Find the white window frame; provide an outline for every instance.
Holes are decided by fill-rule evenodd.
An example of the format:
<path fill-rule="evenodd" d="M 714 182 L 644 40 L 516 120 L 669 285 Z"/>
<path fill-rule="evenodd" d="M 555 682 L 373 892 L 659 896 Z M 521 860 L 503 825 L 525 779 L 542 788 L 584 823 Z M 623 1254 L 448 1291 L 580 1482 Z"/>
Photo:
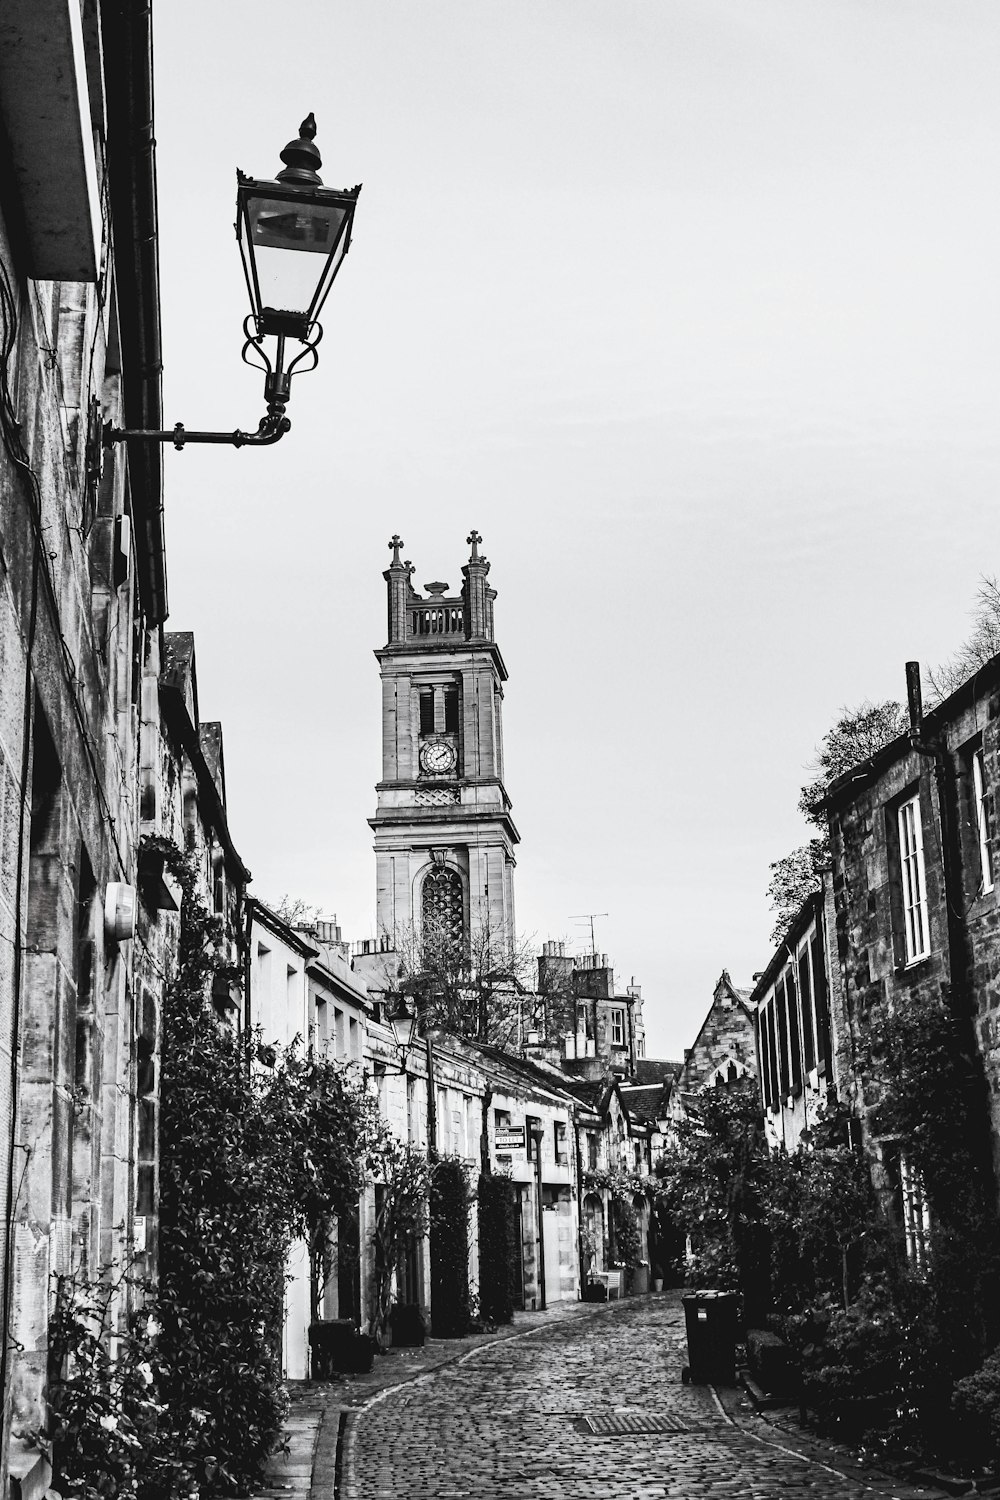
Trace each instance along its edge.
<path fill-rule="evenodd" d="M 986 893 L 994 889 L 993 855 L 988 836 L 988 826 L 985 814 L 984 800 L 986 795 L 985 786 L 985 767 L 983 749 L 979 748 L 973 754 L 973 776 L 976 818 L 981 866 L 981 892 Z"/>
<path fill-rule="evenodd" d="M 905 1152 L 901 1150 L 899 1156 L 899 1167 L 904 1231 L 907 1257 L 911 1264 L 921 1271 L 925 1269 L 928 1261 L 931 1232 L 931 1219 L 921 1174 L 911 1163 Z"/>
<path fill-rule="evenodd" d="M 903 923 L 906 963 L 910 964 L 925 958 L 930 952 L 928 913 L 919 793 L 898 806 L 897 814 L 903 911 Z"/>
<path fill-rule="evenodd" d="M 611 1046 L 625 1047 L 625 1031 L 624 1010 L 618 1006 L 610 1011 L 611 1029 Z"/>

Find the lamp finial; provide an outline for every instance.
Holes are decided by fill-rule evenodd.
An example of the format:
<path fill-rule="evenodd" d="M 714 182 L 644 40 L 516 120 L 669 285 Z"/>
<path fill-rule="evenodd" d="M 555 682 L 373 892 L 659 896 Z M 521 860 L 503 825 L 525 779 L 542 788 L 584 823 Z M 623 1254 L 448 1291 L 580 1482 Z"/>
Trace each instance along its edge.
<path fill-rule="evenodd" d="M 288 143 L 279 155 L 286 166 L 277 176 L 278 181 L 294 186 L 298 184 L 314 186 L 323 186 L 318 170 L 322 165 L 321 155 L 314 143 L 316 132 L 316 120 L 311 111 L 301 123 L 298 139 Z"/>

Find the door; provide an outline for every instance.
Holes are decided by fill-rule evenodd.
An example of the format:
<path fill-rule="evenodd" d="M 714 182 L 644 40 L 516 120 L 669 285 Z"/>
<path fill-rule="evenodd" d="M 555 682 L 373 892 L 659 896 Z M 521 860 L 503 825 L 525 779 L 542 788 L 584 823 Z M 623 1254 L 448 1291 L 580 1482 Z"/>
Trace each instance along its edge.
<path fill-rule="evenodd" d="M 561 1277 L 559 1256 L 560 1226 L 563 1217 L 554 1206 L 545 1206 L 542 1216 L 544 1253 L 544 1273 L 546 1306 L 561 1299 Z"/>

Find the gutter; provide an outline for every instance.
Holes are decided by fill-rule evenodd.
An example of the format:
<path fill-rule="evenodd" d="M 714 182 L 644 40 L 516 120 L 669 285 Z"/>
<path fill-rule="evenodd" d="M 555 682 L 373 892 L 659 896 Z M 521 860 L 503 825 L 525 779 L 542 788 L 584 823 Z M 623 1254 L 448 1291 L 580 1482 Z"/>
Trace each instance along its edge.
<path fill-rule="evenodd" d="M 153 65 L 151 0 L 105 0 L 104 67 L 108 106 L 108 172 L 116 293 L 119 305 L 118 332 L 122 358 L 122 397 L 124 425 L 133 429 L 158 430 L 162 427 L 162 364 L 155 140 L 153 129 Z M 163 465 L 160 444 L 141 442 L 129 444 L 128 464 L 132 510 L 140 543 L 139 592 L 143 609 L 151 626 L 164 623 L 168 614 L 163 503 Z"/>

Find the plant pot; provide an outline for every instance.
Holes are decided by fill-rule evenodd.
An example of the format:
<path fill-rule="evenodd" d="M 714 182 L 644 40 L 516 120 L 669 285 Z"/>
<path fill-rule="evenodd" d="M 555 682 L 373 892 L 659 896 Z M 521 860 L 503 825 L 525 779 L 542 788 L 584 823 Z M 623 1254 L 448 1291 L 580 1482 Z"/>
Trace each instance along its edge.
<path fill-rule="evenodd" d="M 361 1334 L 352 1319 L 331 1319 L 310 1323 L 309 1340 L 311 1355 L 311 1371 L 313 1378 L 326 1379 L 335 1373 L 365 1373 L 372 1368 L 374 1353 L 374 1341 L 367 1335 Z"/>
<path fill-rule="evenodd" d="M 663 1278 L 658 1276 L 653 1278 L 652 1285 L 652 1289 L 654 1293 L 660 1293 L 663 1289 Z"/>
<path fill-rule="evenodd" d="M 426 1334 L 426 1324 L 420 1306 L 415 1303 L 401 1304 L 397 1303 L 390 1308 L 389 1325 L 393 1347 L 418 1347 L 424 1345 Z"/>

